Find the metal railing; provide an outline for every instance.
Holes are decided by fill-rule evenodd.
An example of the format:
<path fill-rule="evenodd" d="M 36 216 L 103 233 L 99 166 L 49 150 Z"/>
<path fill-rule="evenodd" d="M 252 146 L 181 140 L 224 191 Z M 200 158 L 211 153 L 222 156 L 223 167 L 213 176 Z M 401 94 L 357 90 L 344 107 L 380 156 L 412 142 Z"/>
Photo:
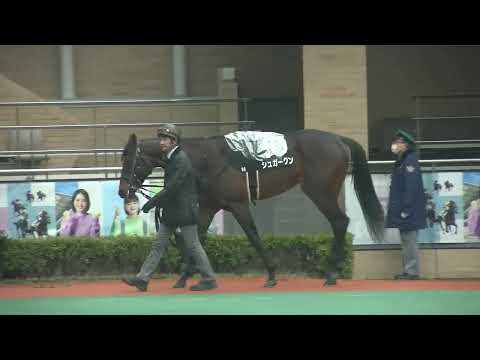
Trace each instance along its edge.
<path fill-rule="evenodd" d="M 241 112 L 243 119 L 236 121 L 170 122 L 180 127 L 203 127 L 214 126 L 235 125 L 242 129 L 251 129 L 256 122 L 248 120 L 248 102 L 253 99 L 247 98 L 190 97 L 186 98 L 142 99 L 67 100 L 31 101 L 0 102 L 0 107 L 15 107 L 16 111 L 15 115 L 16 125 L 6 125 L 0 126 L 0 131 L 16 130 L 17 145 L 20 143 L 20 130 L 30 130 L 30 150 L 14 150 L 0 151 L 0 158 L 8 158 L 13 161 L 18 160 L 30 160 L 32 164 L 34 160 L 46 160 L 50 156 L 95 156 L 95 165 L 98 166 L 98 156 L 103 156 L 104 168 L 107 167 L 107 155 L 115 155 L 114 162 L 121 149 L 96 149 L 98 135 L 94 132 L 94 148 L 86 149 L 56 149 L 34 150 L 33 130 L 80 129 L 103 129 L 103 144 L 107 144 L 107 129 L 140 127 L 144 128 L 157 127 L 165 124 L 167 122 L 145 122 L 137 123 L 133 121 L 126 123 L 96 123 L 97 116 L 96 109 L 105 107 L 140 106 L 175 105 L 185 105 L 216 104 L 228 102 L 240 103 L 243 111 Z M 34 125 L 19 125 L 20 117 L 19 109 L 25 107 L 36 107 L 38 106 L 49 106 L 75 108 L 91 108 L 93 112 L 93 119 L 94 123 L 80 124 Z"/>
<path fill-rule="evenodd" d="M 475 114 L 469 115 L 456 115 L 454 116 L 450 115 L 446 116 L 442 115 L 422 115 L 422 107 L 427 103 L 421 103 L 424 101 L 440 100 L 445 103 L 446 101 L 451 100 L 457 101 L 461 99 L 463 100 L 470 99 L 474 99 L 480 103 L 480 93 L 459 93 L 455 94 L 431 95 L 418 95 L 412 96 L 413 101 L 415 110 L 414 109 L 415 115 L 411 119 L 415 121 L 416 132 L 416 136 L 419 141 L 422 140 L 422 135 L 421 122 L 425 120 L 442 120 L 475 119 L 480 119 L 480 115 Z"/>
<path fill-rule="evenodd" d="M 122 123 L 100 124 L 91 124 L 93 123 L 85 124 L 71 124 L 49 125 L 24 125 L 4 126 L 0 126 L 0 130 L 10 130 L 33 129 L 55 129 L 78 128 L 119 128 L 126 127 L 124 128 L 133 127 L 156 127 L 167 124 L 164 122 L 149 122 L 147 123 Z M 213 126 L 224 125 L 253 124 L 255 121 L 240 121 L 236 122 L 171 122 L 178 126 Z"/>
<path fill-rule="evenodd" d="M 420 159 L 419 161 L 422 171 L 426 173 L 461 171 L 480 171 L 480 158 L 459 158 L 455 159 Z M 392 172 L 392 167 L 395 162 L 394 160 L 386 160 L 380 161 L 368 161 L 370 172 L 373 174 L 384 174 Z"/>
<path fill-rule="evenodd" d="M 140 105 L 144 106 L 172 104 L 191 105 L 231 102 L 242 103 L 244 119 L 237 122 L 174 122 L 179 126 L 189 126 L 250 125 L 256 123 L 248 120 L 248 114 L 247 105 L 251 98 L 192 97 L 188 98 L 142 99 L 115 99 L 93 100 L 67 100 L 33 101 L 0 102 L 0 107 L 14 106 L 17 110 L 16 114 L 17 124 L 19 120 L 18 108 L 25 107 L 46 106 L 91 108 L 94 110 L 99 107 L 125 106 Z M 10 150 L 0 152 L 0 157 L 15 157 L 19 159 L 38 158 L 50 156 L 104 156 L 105 167 L 73 168 L 13 169 L 0 170 L 0 174 L 12 174 L 17 173 L 30 174 L 45 173 L 43 174 L 68 172 L 72 173 L 90 171 L 95 172 L 118 171 L 118 167 L 107 167 L 106 155 L 117 155 L 123 151 L 118 148 L 89 148 L 85 149 Z M 104 123 L 45 125 L 30 125 L 0 126 L 0 130 L 64 129 L 71 128 L 104 128 L 104 143 L 106 143 L 106 130 L 110 128 L 149 127 L 158 127 L 166 122 L 147 122 L 137 123 L 132 122 L 128 123 Z M 461 140 L 427 141 L 420 140 L 416 142 L 419 148 L 442 148 L 446 146 L 459 147 L 480 147 L 480 140 Z M 420 160 L 420 164 L 442 164 L 479 163 L 480 159 L 434 159 L 430 160 Z M 456 119 L 462 117 L 452 116 L 415 116 L 411 119 L 417 120 L 417 130 L 422 119 Z M 368 161 L 371 166 L 393 164 L 394 160 Z M 419 108 L 419 99 L 424 98 L 438 97 L 440 96 L 415 96 L 417 113 Z M 452 96 L 463 97 L 467 96 L 480 98 L 480 94 L 460 94 Z M 465 118 L 480 118 L 480 116 L 466 116 Z M 440 97 L 453 97 L 449 95 Z"/>
<path fill-rule="evenodd" d="M 61 173 L 66 173 L 64 172 L 73 173 L 82 173 L 89 172 L 93 173 L 98 172 L 114 172 L 121 171 L 123 167 L 82 167 L 84 168 L 76 167 L 71 168 L 55 168 L 33 169 L 14 169 L 0 170 L 0 174 L 7 174 L 11 175 L 24 174 L 38 174 Z"/>
<path fill-rule="evenodd" d="M 190 97 L 186 98 L 175 98 L 153 99 L 114 99 L 92 100 L 60 100 L 38 101 L 24 101 L 0 102 L 0 107 L 15 107 L 16 111 L 16 119 L 18 127 L 19 115 L 19 107 L 26 107 L 49 106 L 77 108 L 75 107 L 86 108 L 92 108 L 94 112 L 94 117 L 96 120 L 96 108 L 103 107 L 142 105 L 140 106 L 151 105 L 163 105 L 168 104 L 187 105 L 210 104 L 229 102 L 236 102 L 242 104 L 244 121 L 248 121 L 248 102 L 252 100 L 251 98 L 231 98 L 209 97 Z M 55 127 L 55 125 L 43 127 L 27 127 L 30 128 L 51 128 Z M 101 125 L 97 127 L 104 127 L 105 124 L 90 124 L 93 125 Z M 179 125 L 187 125 L 191 123 L 179 123 Z"/>
<path fill-rule="evenodd" d="M 23 169 L 0 169 L 0 176 L 33 175 L 45 175 L 45 177 L 40 180 L 48 179 L 49 174 L 66 174 L 70 175 L 81 174 L 102 174 L 101 178 L 118 179 L 120 176 L 121 167 L 117 166 L 106 167 L 78 167 L 56 168 Z M 433 159 L 431 160 L 418 160 L 422 164 L 433 164 L 430 168 L 425 167 L 424 169 L 432 171 L 439 171 L 442 170 L 434 165 L 436 164 L 446 164 L 477 163 L 476 168 L 480 169 L 480 159 Z M 368 161 L 368 165 L 390 165 L 394 163 L 393 159 L 386 161 Z M 34 178 L 29 177 L 28 181 L 35 181 Z M 378 173 L 385 173 L 385 170 L 379 170 Z M 157 170 L 157 173 L 162 173 L 164 170 Z M 468 169 L 464 166 L 460 166 L 461 168 Z M 373 169 L 371 173 L 377 173 Z M 5 177 L 3 181 L 8 181 Z M 16 181 L 19 179 L 13 179 Z"/>
<path fill-rule="evenodd" d="M 56 155 L 82 155 L 105 154 L 116 154 L 121 153 L 124 149 L 116 148 L 112 148 L 110 149 L 62 149 L 40 150 L 12 150 L 0 151 L 0 156 L 25 155 L 29 155 L 34 154 L 55 156 Z"/>
<path fill-rule="evenodd" d="M 440 140 L 436 141 L 416 141 L 418 151 L 421 153 L 422 150 L 431 149 L 463 149 L 476 148 L 480 148 L 480 140 Z"/>
<path fill-rule="evenodd" d="M 420 158 L 419 163 L 423 164 L 424 163 L 429 163 L 433 164 L 438 163 L 457 163 L 480 162 L 480 159 L 430 159 L 432 160 L 425 159 L 421 159 Z M 368 164 L 392 164 L 396 162 L 393 160 L 387 160 L 385 161 L 368 161 Z"/>
<path fill-rule="evenodd" d="M 0 102 L 0 106 L 60 106 L 77 107 L 75 106 L 87 107 L 100 106 L 123 105 L 132 105 L 139 104 L 137 105 L 168 104 L 182 104 L 222 102 L 236 102 L 245 103 L 252 100 L 251 98 L 230 98 L 208 97 L 189 97 L 187 98 L 174 98 L 152 99 L 115 99 L 87 100 L 89 99 L 81 100 L 58 100 L 36 101 L 24 101 L 4 102 Z"/>
<path fill-rule="evenodd" d="M 113 155 L 115 156 L 123 151 L 123 149 L 101 149 L 92 148 L 88 149 L 62 149 L 28 150 L 10 150 L 0 151 L 0 158 L 5 157 L 9 158 L 14 157 L 18 159 L 47 159 L 47 156 L 82 156 L 86 155 L 93 156 L 104 156 L 104 164 L 107 165 L 107 155 Z M 0 126 L 0 130 L 39 129 L 54 129 L 77 128 L 104 128 L 104 143 L 106 143 L 106 128 L 152 127 L 155 128 L 167 123 L 123 123 L 121 124 L 76 124 L 54 125 L 35 125 L 13 126 Z M 239 121 L 237 122 L 204 122 L 186 123 L 172 122 L 178 126 L 209 126 L 236 125 L 241 127 L 244 125 L 253 125 L 255 121 Z M 97 157 L 95 161 L 97 165 Z M 33 136 L 31 132 L 31 137 Z"/>

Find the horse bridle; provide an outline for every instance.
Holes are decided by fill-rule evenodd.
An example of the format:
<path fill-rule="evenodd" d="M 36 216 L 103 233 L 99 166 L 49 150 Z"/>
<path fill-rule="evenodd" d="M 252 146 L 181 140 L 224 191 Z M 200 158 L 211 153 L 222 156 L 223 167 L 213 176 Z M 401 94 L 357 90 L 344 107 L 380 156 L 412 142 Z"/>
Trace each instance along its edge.
<path fill-rule="evenodd" d="M 140 167 L 137 162 L 137 157 L 142 158 L 144 162 L 150 162 L 150 165 L 152 165 L 152 171 L 154 167 L 150 161 L 143 157 L 140 146 L 136 143 L 136 149 L 133 156 L 132 164 L 128 178 L 122 175 L 121 178 L 125 180 L 129 186 L 127 196 L 132 192 L 134 193 L 139 192 L 149 201 L 152 197 L 144 192 L 143 190 L 153 193 L 155 192 L 146 187 L 162 187 L 158 185 L 142 185 L 142 181 L 138 177 L 136 173 Z M 157 205 L 155 208 L 155 223 L 156 231 L 159 232 L 160 216 L 160 209 Z"/>
<path fill-rule="evenodd" d="M 162 187 L 158 185 L 144 185 L 142 184 L 145 179 L 141 181 L 136 174 L 138 169 L 140 168 L 137 163 L 137 157 L 141 157 L 145 160 L 142 156 L 141 147 L 137 145 L 133 156 L 132 164 L 130 169 L 130 173 L 128 177 L 122 176 L 119 178 L 126 181 L 129 186 L 127 196 L 132 193 L 140 192 L 143 196 L 149 200 L 152 197 L 142 191 L 144 190 L 153 193 L 155 192 L 146 187 Z M 153 165 L 152 168 L 153 171 Z"/>

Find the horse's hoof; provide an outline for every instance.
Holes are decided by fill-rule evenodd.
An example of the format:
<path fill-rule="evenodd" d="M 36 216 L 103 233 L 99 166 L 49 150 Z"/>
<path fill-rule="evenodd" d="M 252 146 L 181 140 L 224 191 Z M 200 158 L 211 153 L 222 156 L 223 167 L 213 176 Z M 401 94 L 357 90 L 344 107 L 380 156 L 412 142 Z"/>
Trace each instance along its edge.
<path fill-rule="evenodd" d="M 335 278 L 326 278 L 328 279 L 324 282 L 324 286 L 329 286 L 338 284 L 337 283 L 337 282 Z"/>
<path fill-rule="evenodd" d="M 272 288 L 276 286 L 277 285 L 277 281 L 275 280 L 268 280 L 264 285 L 265 288 Z"/>
<path fill-rule="evenodd" d="M 336 285 L 337 284 L 337 280 L 338 276 L 336 273 L 331 273 L 326 276 L 326 281 L 324 282 L 324 286 Z"/>

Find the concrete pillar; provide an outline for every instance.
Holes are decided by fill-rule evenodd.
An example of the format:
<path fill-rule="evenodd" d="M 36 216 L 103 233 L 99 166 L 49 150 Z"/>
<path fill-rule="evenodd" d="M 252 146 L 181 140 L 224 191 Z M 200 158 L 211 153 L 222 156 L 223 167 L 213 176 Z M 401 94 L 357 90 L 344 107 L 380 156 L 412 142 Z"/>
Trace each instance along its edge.
<path fill-rule="evenodd" d="M 173 45 L 172 53 L 173 73 L 173 79 L 174 97 L 182 97 L 187 96 L 186 86 L 187 82 L 186 69 L 186 45 Z"/>
<path fill-rule="evenodd" d="M 367 96 L 366 46 L 362 45 L 345 46 L 329 45 L 304 45 L 303 50 L 303 82 L 304 114 L 305 128 L 317 129 L 331 132 L 354 139 L 362 145 L 368 156 L 368 129 Z"/>
<path fill-rule="evenodd" d="M 238 98 L 238 84 L 236 80 L 236 73 L 235 68 L 219 68 L 217 71 L 218 97 L 232 99 Z M 219 122 L 239 122 L 239 102 L 221 102 L 219 105 Z M 218 135 L 223 135 L 238 130 L 238 125 L 220 125 L 218 128 Z"/>
<path fill-rule="evenodd" d="M 61 94 L 63 99 L 72 99 L 76 97 L 75 92 L 74 62 L 73 49 L 73 45 L 60 45 L 60 55 L 61 77 Z"/>

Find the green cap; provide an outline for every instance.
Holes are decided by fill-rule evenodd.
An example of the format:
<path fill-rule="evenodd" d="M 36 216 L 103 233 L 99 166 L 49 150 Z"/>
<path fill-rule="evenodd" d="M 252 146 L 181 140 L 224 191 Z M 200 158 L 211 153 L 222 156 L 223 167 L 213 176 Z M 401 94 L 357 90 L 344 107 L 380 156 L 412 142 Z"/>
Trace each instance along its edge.
<path fill-rule="evenodd" d="M 162 136 L 166 136 L 175 139 L 178 143 L 180 139 L 180 132 L 174 124 L 163 124 L 157 131 L 157 135 L 158 137 Z"/>
<path fill-rule="evenodd" d="M 399 129 L 396 133 L 395 135 L 395 139 L 401 139 L 407 143 L 414 145 L 415 145 L 415 140 L 413 136 L 404 130 Z"/>

